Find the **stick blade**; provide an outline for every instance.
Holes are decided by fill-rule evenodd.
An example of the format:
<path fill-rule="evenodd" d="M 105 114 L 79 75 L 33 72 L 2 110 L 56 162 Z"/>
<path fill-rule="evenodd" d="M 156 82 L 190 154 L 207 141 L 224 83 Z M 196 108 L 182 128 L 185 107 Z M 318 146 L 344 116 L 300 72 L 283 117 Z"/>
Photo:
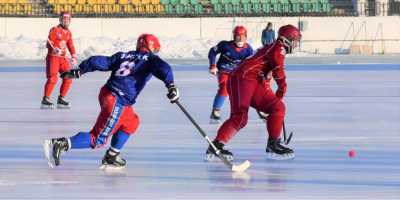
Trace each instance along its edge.
<path fill-rule="evenodd" d="M 53 148 L 52 144 L 50 140 L 45 140 L 43 144 L 44 155 L 47 161 L 50 168 L 54 168 L 54 160 L 51 155 L 52 148 Z"/>
<path fill-rule="evenodd" d="M 285 143 L 287 146 L 290 142 L 293 135 L 293 132 L 291 132 L 288 138 L 287 139 L 286 141 L 285 139 Z"/>
<path fill-rule="evenodd" d="M 250 161 L 246 160 L 246 161 L 242 163 L 239 165 L 232 165 L 232 171 L 237 172 L 242 172 L 248 169 L 251 165 Z"/>

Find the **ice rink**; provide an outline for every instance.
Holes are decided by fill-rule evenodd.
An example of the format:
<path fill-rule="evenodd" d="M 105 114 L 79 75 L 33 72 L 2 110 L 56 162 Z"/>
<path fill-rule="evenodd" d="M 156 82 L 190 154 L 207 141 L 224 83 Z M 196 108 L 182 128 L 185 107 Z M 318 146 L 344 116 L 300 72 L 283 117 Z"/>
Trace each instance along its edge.
<path fill-rule="evenodd" d="M 43 155 L 42 140 L 54 137 L 71 136 L 80 131 L 89 131 L 95 122 L 99 109 L 97 94 L 110 73 L 96 72 L 84 75 L 81 79 L 74 81 L 68 98 L 72 104 L 72 110 L 39 110 L 45 79 L 43 68 L 32 67 L 0 67 L 0 89 L 2 97 L 0 104 L 0 199 L 244 199 L 248 200 L 261 199 L 400 199 L 400 65 L 391 64 L 357 65 L 289 65 L 287 69 L 288 91 L 286 99 L 287 109 L 286 125 L 288 131 L 294 131 L 294 136 L 290 145 L 295 150 L 296 159 L 288 161 L 267 161 L 265 151 L 267 137 L 265 125 L 251 109 L 248 125 L 235 136 L 227 148 L 235 154 L 236 164 L 247 159 L 252 162 L 251 168 L 244 173 L 232 173 L 221 163 L 209 163 L 202 161 L 208 145 L 176 105 L 170 104 L 165 96 L 166 90 L 160 81 L 153 77 L 142 93 L 134 107 L 142 120 L 138 130 L 130 139 L 123 150 L 122 155 L 128 162 L 124 171 L 114 172 L 105 172 L 98 169 L 106 148 L 94 150 L 80 150 L 70 151 L 63 155 L 61 166 L 50 170 Z M 211 138 L 215 137 L 218 126 L 208 124 L 212 101 L 217 87 L 215 78 L 209 75 L 205 65 L 174 66 L 176 83 L 181 91 L 181 102 Z M 226 102 L 223 112 L 224 119 L 229 115 L 229 106 Z M 356 152 L 355 158 L 349 158 L 348 153 L 353 148 Z M 53 102 L 58 94 L 59 82 L 53 93 Z"/>

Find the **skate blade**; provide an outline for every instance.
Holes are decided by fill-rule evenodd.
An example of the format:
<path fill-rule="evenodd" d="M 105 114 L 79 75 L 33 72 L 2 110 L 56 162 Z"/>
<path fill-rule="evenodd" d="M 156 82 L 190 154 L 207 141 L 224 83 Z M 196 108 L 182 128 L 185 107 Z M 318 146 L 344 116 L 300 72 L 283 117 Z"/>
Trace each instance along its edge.
<path fill-rule="evenodd" d="M 51 141 L 49 140 L 45 140 L 43 144 L 44 155 L 47 161 L 50 168 L 54 168 L 54 161 L 51 155 L 52 145 Z"/>
<path fill-rule="evenodd" d="M 270 160 L 291 160 L 295 158 L 295 154 L 293 153 L 284 154 L 282 155 L 274 153 L 267 153 L 267 159 Z"/>
<path fill-rule="evenodd" d="M 205 158 L 204 156 L 204 161 L 211 162 L 219 162 L 221 161 L 219 157 L 214 155 L 215 154 L 206 154 Z M 234 160 L 233 156 L 224 156 L 227 160 L 231 162 L 232 161 Z"/>
<path fill-rule="evenodd" d="M 107 171 L 120 171 L 126 168 L 124 167 L 126 166 L 122 166 L 106 165 L 102 164 L 99 168 L 100 170 Z"/>
<path fill-rule="evenodd" d="M 214 119 L 210 119 L 210 120 L 209 124 L 213 124 L 216 125 L 221 123 L 221 120 Z"/>
<path fill-rule="evenodd" d="M 66 105 L 57 104 L 57 109 L 69 109 L 72 107 L 70 105 L 66 106 Z"/>
<path fill-rule="evenodd" d="M 55 108 L 54 105 L 41 105 L 40 109 L 46 110 L 50 109 L 54 109 Z"/>

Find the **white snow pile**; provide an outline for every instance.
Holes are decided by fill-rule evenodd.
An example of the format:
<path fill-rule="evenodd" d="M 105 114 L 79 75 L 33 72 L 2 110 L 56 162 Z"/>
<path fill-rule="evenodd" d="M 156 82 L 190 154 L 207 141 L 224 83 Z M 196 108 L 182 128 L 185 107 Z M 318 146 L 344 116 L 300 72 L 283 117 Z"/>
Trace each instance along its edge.
<path fill-rule="evenodd" d="M 182 36 L 172 38 L 160 37 L 161 49 L 160 54 L 163 58 L 184 59 L 203 59 L 207 58 L 208 51 L 212 46 L 216 45 L 219 41 L 211 39 L 193 39 Z M 23 35 L 14 38 L 4 37 L 0 37 L 0 60 L 20 60 L 43 59 L 47 53 L 47 49 L 45 46 L 46 42 L 46 38 L 42 39 L 37 39 L 29 38 Z M 111 55 L 119 51 L 125 51 L 134 50 L 136 45 L 136 37 L 128 38 L 91 37 L 81 37 L 79 38 L 74 38 L 75 47 L 79 58 L 83 59 L 93 55 Z"/>

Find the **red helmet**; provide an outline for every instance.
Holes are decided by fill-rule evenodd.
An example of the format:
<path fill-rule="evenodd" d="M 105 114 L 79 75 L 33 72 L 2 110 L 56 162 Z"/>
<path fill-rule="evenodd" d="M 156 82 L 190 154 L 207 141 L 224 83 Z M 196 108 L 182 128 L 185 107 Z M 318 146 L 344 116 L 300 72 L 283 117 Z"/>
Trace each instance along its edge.
<path fill-rule="evenodd" d="M 291 53 L 292 49 L 296 47 L 295 45 L 300 41 L 302 36 L 299 29 L 294 26 L 289 24 L 289 25 L 282 26 L 278 31 L 278 38 L 282 39 L 282 40 L 284 44 L 287 49 L 285 50 L 290 51 L 287 53 Z"/>
<path fill-rule="evenodd" d="M 71 19 L 71 17 L 72 17 L 70 12 L 64 11 L 60 13 L 60 18 L 62 19 L 66 18 L 67 19 Z"/>
<path fill-rule="evenodd" d="M 235 39 L 235 36 L 239 35 L 243 35 L 247 37 L 247 31 L 245 27 L 243 26 L 239 26 L 241 25 L 237 26 L 233 29 L 233 36 Z"/>
<path fill-rule="evenodd" d="M 159 41 L 157 37 L 151 34 L 141 34 L 137 40 L 137 44 L 136 49 L 138 51 L 146 51 L 155 53 L 159 51 L 161 46 Z"/>

